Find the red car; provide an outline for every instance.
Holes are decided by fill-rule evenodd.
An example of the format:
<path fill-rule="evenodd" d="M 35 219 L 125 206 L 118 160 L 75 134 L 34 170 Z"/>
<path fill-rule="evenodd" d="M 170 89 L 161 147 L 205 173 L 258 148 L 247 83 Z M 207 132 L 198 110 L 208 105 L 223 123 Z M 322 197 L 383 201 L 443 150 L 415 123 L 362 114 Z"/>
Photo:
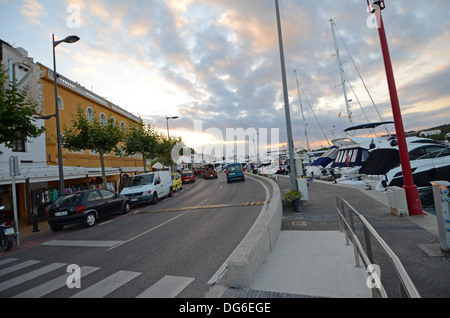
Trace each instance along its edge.
<path fill-rule="evenodd" d="M 195 182 L 195 177 L 193 172 L 191 171 L 184 171 L 181 176 L 182 182 L 183 183 Z"/>

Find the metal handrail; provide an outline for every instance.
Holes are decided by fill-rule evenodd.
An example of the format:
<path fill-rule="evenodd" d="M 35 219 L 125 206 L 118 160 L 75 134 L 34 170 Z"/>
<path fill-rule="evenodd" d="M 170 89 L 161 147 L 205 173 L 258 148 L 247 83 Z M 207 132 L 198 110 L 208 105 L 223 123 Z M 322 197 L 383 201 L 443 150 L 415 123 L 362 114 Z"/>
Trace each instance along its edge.
<path fill-rule="evenodd" d="M 353 244 L 354 248 L 356 266 L 359 267 L 359 258 L 361 258 L 367 270 L 374 263 L 370 237 L 374 238 L 376 242 L 380 246 L 391 262 L 401 283 L 401 295 L 410 298 L 421 298 L 421 297 L 401 262 L 397 256 L 366 219 L 358 212 L 343 198 L 336 194 L 337 209 L 341 231 L 345 230 L 347 246 L 350 239 Z M 374 298 L 380 297 L 383 298 L 387 298 L 387 294 L 376 273 L 368 270 L 373 283 L 372 294 Z M 360 220 L 363 226 L 365 244 L 367 251 L 365 251 L 360 241 L 355 233 L 354 215 Z M 346 218 L 345 207 L 348 208 L 350 224 L 347 222 Z"/>

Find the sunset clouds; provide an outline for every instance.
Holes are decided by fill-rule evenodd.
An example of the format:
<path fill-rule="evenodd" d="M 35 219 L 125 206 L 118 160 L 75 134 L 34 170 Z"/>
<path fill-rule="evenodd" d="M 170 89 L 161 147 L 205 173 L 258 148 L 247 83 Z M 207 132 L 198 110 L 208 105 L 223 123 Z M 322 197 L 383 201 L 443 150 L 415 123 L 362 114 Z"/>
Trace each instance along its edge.
<path fill-rule="evenodd" d="M 51 66 L 51 47 L 49 41 L 52 32 L 59 38 L 76 33 L 81 39 L 76 45 L 58 47 L 58 68 L 61 73 L 136 114 L 157 127 L 165 128 L 165 115 L 180 115 L 179 119 L 171 122 L 171 131 L 192 131 L 193 119 L 203 119 L 205 128 L 216 127 L 223 131 L 230 127 L 280 128 L 280 139 L 286 139 L 279 53 L 274 0 L 149 0 L 121 1 L 115 0 L 17 1 L 7 0 L 0 2 L 0 38 L 13 45 L 25 48 L 34 59 L 46 65 Z M 280 4 L 294 136 L 297 146 L 305 146 L 296 84 L 293 70 L 296 69 L 305 95 L 302 100 L 308 123 L 308 136 L 316 146 L 325 145 L 324 138 L 311 110 L 310 105 L 326 133 L 334 126 L 345 128 L 347 124 L 339 114 L 346 112 L 340 85 L 336 59 L 328 19 L 334 18 L 342 37 L 384 118 L 391 121 L 392 115 L 377 30 L 368 26 L 369 17 L 364 0 L 338 1 L 279 0 Z M 405 1 L 386 0 L 386 8 L 383 12 L 406 130 L 432 127 L 448 121 L 439 114 L 448 113 L 450 105 L 450 28 L 448 16 L 450 3 L 444 0 L 425 1 Z M 374 121 L 380 120 L 361 84 L 344 46 L 339 42 L 345 71 L 367 115 Z M 366 121 L 351 89 L 347 88 L 356 125 Z M 79 7 L 79 28 L 69 28 L 67 21 L 71 13 L 66 10 L 70 5 Z"/>

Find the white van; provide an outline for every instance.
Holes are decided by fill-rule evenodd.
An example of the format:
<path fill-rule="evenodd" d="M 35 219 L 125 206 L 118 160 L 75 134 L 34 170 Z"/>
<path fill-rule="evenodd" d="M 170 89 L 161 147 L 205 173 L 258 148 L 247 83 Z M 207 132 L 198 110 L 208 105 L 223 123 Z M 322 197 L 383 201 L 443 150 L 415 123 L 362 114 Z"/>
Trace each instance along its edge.
<path fill-rule="evenodd" d="M 156 204 L 159 198 L 166 196 L 172 197 L 172 182 L 170 174 L 168 171 L 162 171 L 156 172 L 142 174 L 131 177 L 128 182 L 119 194 L 129 196 L 131 204 L 150 202 Z"/>

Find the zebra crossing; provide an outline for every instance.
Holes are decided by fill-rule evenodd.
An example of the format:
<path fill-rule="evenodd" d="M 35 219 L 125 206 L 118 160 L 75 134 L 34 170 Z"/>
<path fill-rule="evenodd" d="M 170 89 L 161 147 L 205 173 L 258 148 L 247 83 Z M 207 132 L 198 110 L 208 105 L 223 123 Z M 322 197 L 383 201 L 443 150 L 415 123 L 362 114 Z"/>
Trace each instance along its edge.
<path fill-rule="evenodd" d="M 7 258 L 0 261 L 0 298 L 39 298 L 47 296 L 54 292 L 57 298 L 59 293 L 67 296 L 68 289 L 72 291 L 68 298 L 102 298 L 107 296 L 113 292 L 119 290 L 127 284 L 137 280 L 144 273 L 140 272 L 121 270 L 117 271 L 111 274 L 97 275 L 97 281 L 86 284 L 84 284 L 84 278 L 94 273 L 101 273 L 102 269 L 98 267 L 88 266 L 83 266 L 79 268 L 79 276 L 75 277 L 74 272 L 68 269 L 69 264 L 56 262 L 47 264 L 41 261 L 35 260 L 22 260 L 15 258 Z M 166 275 L 143 291 L 137 292 L 133 295 L 127 296 L 127 298 L 174 298 L 193 282 L 195 278 Z M 75 285 L 83 280 L 82 288 L 70 288 L 69 283 Z M 28 283 L 26 289 L 22 287 L 24 283 Z M 20 291 L 11 293 L 11 291 L 19 290 Z M 33 280 L 37 281 L 33 286 Z"/>

